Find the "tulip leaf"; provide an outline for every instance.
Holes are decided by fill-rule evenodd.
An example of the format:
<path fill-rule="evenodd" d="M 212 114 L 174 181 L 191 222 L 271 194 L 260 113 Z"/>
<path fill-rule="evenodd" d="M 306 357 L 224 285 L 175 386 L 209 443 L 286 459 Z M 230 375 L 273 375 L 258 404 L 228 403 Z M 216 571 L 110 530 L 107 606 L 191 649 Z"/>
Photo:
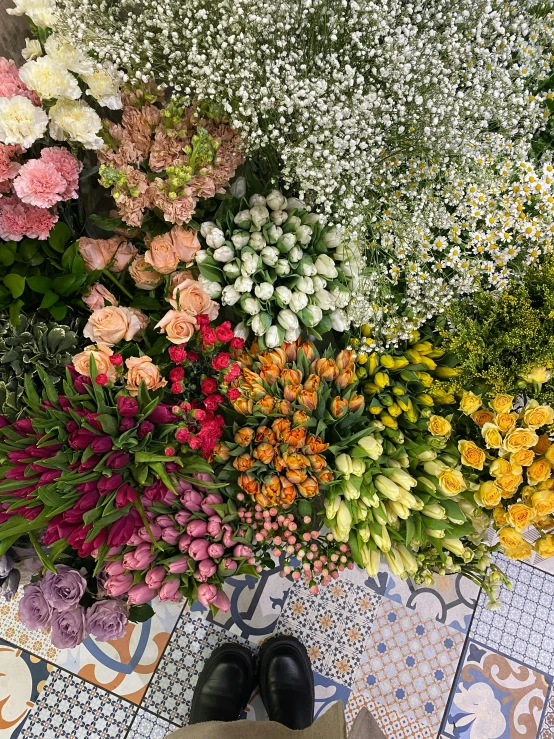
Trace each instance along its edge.
<path fill-rule="evenodd" d="M 99 414 L 96 419 L 101 425 L 103 431 L 107 434 L 111 436 L 116 436 L 118 433 L 118 424 L 116 418 L 109 414 Z"/>
<path fill-rule="evenodd" d="M 415 526 L 414 521 L 412 516 L 409 516 L 406 521 L 406 527 L 405 542 L 406 546 L 409 546 L 411 542 L 414 538 L 415 532 Z"/>
<path fill-rule="evenodd" d="M 57 574 L 56 568 L 49 557 L 42 548 L 33 532 L 29 532 L 28 536 L 36 551 L 38 557 L 42 563 L 44 568 L 49 570 L 55 574 Z"/>
<path fill-rule="evenodd" d="M 145 604 L 131 606 L 129 610 L 129 621 L 136 623 L 142 623 L 147 621 L 151 619 L 154 614 L 154 610 L 149 603 L 143 603 Z"/>
<path fill-rule="evenodd" d="M 210 265 L 204 262 L 198 265 L 200 273 L 204 278 L 209 280 L 213 282 L 222 283 L 223 281 L 222 271 L 218 268 Z"/>

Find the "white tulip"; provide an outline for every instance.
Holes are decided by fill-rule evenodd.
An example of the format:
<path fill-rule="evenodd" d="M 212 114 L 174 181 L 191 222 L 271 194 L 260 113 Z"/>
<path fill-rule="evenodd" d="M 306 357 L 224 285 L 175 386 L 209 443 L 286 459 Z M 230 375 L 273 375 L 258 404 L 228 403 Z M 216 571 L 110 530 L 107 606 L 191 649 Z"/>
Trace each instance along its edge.
<path fill-rule="evenodd" d="M 238 199 L 243 198 L 246 192 L 246 178 L 243 176 L 237 178 L 230 188 L 230 191 L 233 196 Z"/>
<path fill-rule="evenodd" d="M 257 336 L 261 336 L 265 334 L 268 329 L 271 325 L 271 318 L 268 313 L 262 312 L 254 316 L 251 323 L 251 327 L 253 331 Z"/>
<path fill-rule="evenodd" d="M 247 293 L 251 292 L 253 285 L 253 281 L 250 277 L 246 276 L 241 276 L 236 279 L 234 285 L 235 289 L 240 293 Z"/>
<path fill-rule="evenodd" d="M 286 330 L 295 330 L 299 328 L 299 323 L 298 318 L 290 309 L 285 309 L 280 311 L 277 317 L 279 324 Z"/>
<path fill-rule="evenodd" d="M 288 305 L 292 296 L 292 291 L 285 286 L 280 286 L 275 289 L 275 294 L 279 302 L 284 305 Z"/>
<path fill-rule="evenodd" d="M 285 341 L 291 343 L 296 341 L 299 337 L 301 333 L 301 330 L 299 326 L 298 328 L 285 331 Z"/>
<path fill-rule="evenodd" d="M 313 282 L 311 277 L 304 277 L 299 278 L 295 288 L 306 294 L 312 295 L 315 292 Z"/>
<path fill-rule="evenodd" d="M 287 221 L 288 215 L 285 210 L 275 210 L 270 215 L 271 220 L 278 226 L 282 225 Z"/>
<path fill-rule="evenodd" d="M 347 287 L 341 285 L 335 287 L 330 291 L 333 297 L 337 308 L 343 308 L 347 307 L 350 301 L 351 294 Z"/>
<path fill-rule="evenodd" d="M 288 230 L 295 230 L 299 228 L 302 224 L 302 223 L 301 219 L 297 216 L 290 216 L 287 221 L 287 226 Z"/>
<path fill-rule="evenodd" d="M 324 277 L 329 279 L 333 279 L 338 276 L 338 272 L 336 268 L 335 264 L 332 258 L 327 255 L 323 254 L 319 255 L 315 262 L 315 266 L 318 274 Z"/>
<path fill-rule="evenodd" d="M 250 234 L 244 231 L 237 231 L 232 235 L 231 240 L 236 249 L 241 249 L 249 244 Z"/>
<path fill-rule="evenodd" d="M 323 235 L 323 242 L 328 249 L 336 249 L 342 241 L 341 236 L 339 232 L 336 228 L 332 228 Z"/>
<path fill-rule="evenodd" d="M 316 213 L 308 213 L 302 217 L 303 224 L 310 225 L 310 226 L 320 221 L 320 216 Z"/>
<path fill-rule="evenodd" d="M 215 249 L 217 249 L 222 246 L 225 242 L 225 236 L 222 230 L 214 226 L 205 237 L 207 245 Z"/>
<path fill-rule="evenodd" d="M 332 310 L 335 305 L 333 297 L 329 291 L 325 290 L 319 290 L 314 293 L 315 304 L 323 310 Z"/>
<path fill-rule="evenodd" d="M 223 271 L 229 280 L 233 280 L 241 274 L 241 270 L 239 265 L 235 260 L 224 265 Z"/>
<path fill-rule="evenodd" d="M 251 220 L 250 211 L 247 209 L 239 212 L 234 218 L 234 223 L 238 225 L 241 228 L 245 229 L 249 228 Z"/>
<path fill-rule="evenodd" d="M 252 208 L 258 206 L 265 206 L 266 204 L 266 198 L 260 194 L 255 194 L 251 196 L 249 200 L 249 204 L 250 208 Z"/>
<path fill-rule="evenodd" d="M 249 314 L 253 316 L 257 314 L 261 311 L 261 306 L 259 302 L 256 298 L 242 296 L 241 300 L 241 304 L 244 311 Z"/>
<path fill-rule="evenodd" d="M 294 247 L 296 243 L 296 237 L 294 233 L 287 233 L 282 236 L 281 241 L 282 246 L 287 250 L 285 251 L 290 251 Z"/>
<path fill-rule="evenodd" d="M 249 276 L 254 274 L 258 269 L 260 265 L 260 261 L 258 256 L 256 253 L 247 251 L 248 252 L 242 252 L 241 257 L 241 274 L 244 276 Z"/>
<path fill-rule="evenodd" d="M 235 258 L 235 253 L 233 249 L 227 245 L 222 246 L 218 246 L 213 253 L 213 258 L 217 261 L 224 263 L 228 262 Z"/>
<path fill-rule="evenodd" d="M 221 303 L 225 305 L 234 306 L 240 299 L 241 295 L 239 291 L 232 285 L 227 285 L 223 290 L 221 296 Z"/>
<path fill-rule="evenodd" d="M 240 322 L 240 323 L 236 325 L 233 331 L 235 336 L 244 340 L 248 338 L 249 333 L 249 329 L 244 322 Z"/>
<path fill-rule="evenodd" d="M 302 225 L 297 228 L 295 233 L 300 244 L 306 245 L 310 242 L 312 235 L 312 229 L 306 225 Z"/>
<path fill-rule="evenodd" d="M 209 255 L 207 250 L 201 250 L 197 252 L 195 256 L 195 260 L 197 264 L 201 264 L 203 262 L 207 259 Z"/>
<path fill-rule="evenodd" d="M 221 284 L 215 281 L 211 281 L 205 278 L 201 275 L 199 275 L 198 280 L 201 284 L 204 291 L 208 294 L 210 298 L 215 299 L 219 298 L 222 293 L 222 289 Z"/>
<path fill-rule="evenodd" d="M 256 230 L 261 230 L 262 226 L 268 221 L 269 217 L 269 212 L 265 205 L 257 205 L 250 208 L 250 217 L 253 224 Z"/>
<path fill-rule="evenodd" d="M 313 282 L 315 291 L 324 290 L 327 286 L 327 281 L 323 278 L 320 276 L 316 274 L 316 275 L 312 277 Z"/>
<path fill-rule="evenodd" d="M 267 235 L 270 243 L 276 243 L 283 234 L 283 230 L 279 226 L 272 224 L 267 231 Z"/>
<path fill-rule="evenodd" d="M 267 246 L 261 251 L 260 255 L 262 260 L 266 265 L 271 266 L 275 266 L 279 258 L 279 252 L 275 247 Z"/>
<path fill-rule="evenodd" d="M 344 275 L 351 278 L 359 276 L 363 268 L 363 264 L 361 260 L 354 259 L 350 259 L 343 262 L 342 267 Z"/>
<path fill-rule="evenodd" d="M 297 313 L 308 305 L 308 298 L 305 294 L 301 292 L 296 291 L 292 293 L 292 295 L 289 304 L 290 309 L 295 313 Z"/>
<path fill-rule="evenodd" d="M 312 260 L 309 256 L 305 255 L 301 260 L 300 263 L 297 267 L 297 273 L 306 276 L 314 276 L 318 273 L 315 265 Z"/>
<path fill-rule="evenodd" d="M 207 221 L 203 223 L 202 222 L 200 232 L 203 237 L 206 238 L 209 233 L 215 228 L 216 228 L 216 224 L 212 222 L 208 221 Z"/>
<path fill-rule="evenodd" d="M 342 332 L 346 331 L 349 325 L 349 321 L 344 311 L 340 310 L 334 310 L 330 315 L 331 323 L 333 329 L 337 331 Z"/>
<path fill-rule="evenodd" d="M 264 339 L 265 343 L 268 348 L 274 348 L 281 345 L 283 341 L 285 333 L 282 328 L 272 325 L 265 334 Z"/>
<path fill-rule="evenodd" d="M 278 276 L 288 276 L 291 272 L 291 266 L 287 259 L 280 258 L 275 266 L 275 271 Z"/>
<path fill-rule="evenodd" d="M 303 256 L 303 252 L 301 248 L 300 248 L 296 246 L 289 251 L 288 257 L 291 263 L 292 262 L 297 262 L 301 260 Z"/>
<path fill-rule="evenodd" d="M 250 235 L 248 246 L 249 246 L 257 251 L 261 250 L 266 246 L 266 242 L 264 237 L 261 232 L 255 232 Z"/>
<path fill-rule="evenodd" d="M 255 287 L 254 291 L 256 296 L 261 300 L 269 300 L 273 295 L 274 289 L 272 284 L 268 282 L 263 282 Z"/>
<path fill-rule="evenodd" d="M 283 196 L 281 192 L 277 190 L 272 190 L 269 194 L 266 199 L 266 203 L 269 208 L 274 211 L 280 210 L 286 207 L 287 203 L 287 199 Z"/>
<path fill-rule="evenodd" d="M 314 327 L 318 325 L 321 321 L 323 316 L 322 310 L 316 305 L 308 305 L 308 306 L 300 312 L 300 318 L 304 324 L 308 327 Z"/>
<path fill-rule="evenodd" d="M 289 211 L 297 209 L 298 210 L 305 210 L 305 205 L 303 201 L 297 198 L 291 197 L 287 199 L 286 210 Z"/>

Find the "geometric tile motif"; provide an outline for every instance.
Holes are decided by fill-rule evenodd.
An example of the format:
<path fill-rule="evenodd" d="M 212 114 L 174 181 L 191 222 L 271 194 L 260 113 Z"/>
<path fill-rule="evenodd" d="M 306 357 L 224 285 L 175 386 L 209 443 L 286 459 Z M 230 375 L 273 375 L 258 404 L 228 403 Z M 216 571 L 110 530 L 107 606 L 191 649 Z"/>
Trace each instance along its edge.
<path fill-rule="evenodd" d="M 551 685 L 550 695 L 548 696 L 546 708 L 543 719 L 542 728 L 539 739 L 554 739 L 554 691 Z"/>
<path fill-rule="evenodd" d="M 73 675 L 57 670 L 50 677 L 23 727 L 20 735 L 22 739 L 107 739 L 124 736 L 135 714 L 136 707 L 112 694 L 86 682 Z"/>
<path fill-rule="evenodd" d="M 176 726 L 171 724 L 163 719 L 141 709 L 139 709 L 125 739 L 165 739 L 166 736 L 176 730 Z"/>
<path fill-rule="evenodd" d="M 464 642 L 463 634 L 434 620 L 423 620 L 417 613 L 384 598 L 379 609 L 354 682 L 352 697 L 360 694 L 400 716 L 406 717 L 431 730 L 435 735 L 438 731 Z"/>
<path fill-rule="evenodd" d="M 9 601 L 0 602 L 0 639 L 4 639 L 12 644 L 47 660 L 53 662 L 61 652 L 52 645 L 48 635 L 39 630 L 29 631 L 19 619 L 18 610 L 19 601 L 23 595 L 23 588 L 19 588 L 15 596 Z"/>
<path fill-rule="evenodd" d="M 255 651 L 255 646 L 215 624 L 209 623 L 201 614 L 185 611 L 177 624 L 164 654 L 158 665 L 141 704 L 142 707 L 179 726 L 185 725 L 188 719 L 194 688 L 205 663 L 215 648 L 224 643 L 232 642 L 248 646 Z"/>
<path fill-rule="evenodd" d="M 314 671 L 346 686 L 351 685 L 358 667 L 363 648 L 369 636 L 377 607 L 380 601 L 380 596 L 370 590 L 347 581 L 338 581 L 321 589 L 317 595 L 312 595 L 304 583 L 299 581 L 291 589 L 278 622 L 276 632 L 286 634 L 291 634 L 299 638 L 307 648 Z"/>
<path fill-rule="evenodd" d="M 345 709 L 345 716 L 348 726 L 351 727 L 359 711 L 365 706 L 377 721 L 385 736 L 395 739 L 431 739 L 436 735 L 428 726 L 416 721 L 406 715 L 401 715 L 395 710 L 377 703 L 370 698 L 368 692 L 360 693 L 353 691 Z"/>
<path fill-rule="evenodd" d="M 554 674 L 554 621 L 552 617 L 554 610 L 554 576 L 540 571 L 524 563 L 511 561 L 496 552 L 493 557 L 497 565 L 505 572 L 512 584 L 511 590 L 502 585 L 499 599 L 502 603 L 501 609 L 497 611 L 486 610 L 487 596 L 483 591 L 478 603 L 470 635 L 475 640 L 523 663 L 548 674 Z"/>
<path fill-rule="evenodd" d="M 489 739 L 536 739 L 545 706 L 551 678 L 470 640 L 467 645 L 460 666 L 450 704 L 445 717 L 443 735 L 453 739 L 474 739 L 479 736 Z"/>

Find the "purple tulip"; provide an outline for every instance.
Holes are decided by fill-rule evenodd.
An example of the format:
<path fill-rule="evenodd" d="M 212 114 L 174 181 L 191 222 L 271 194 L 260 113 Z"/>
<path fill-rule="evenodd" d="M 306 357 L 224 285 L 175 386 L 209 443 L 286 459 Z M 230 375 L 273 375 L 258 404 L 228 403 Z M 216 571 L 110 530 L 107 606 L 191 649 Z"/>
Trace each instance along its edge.
<path fill-rule="evenodd" d="M 147 568 L 156 558 L 156 554 L 153 554 L 151 545 L 147 542 L 141 542 L 135 550 L 126 553 L 123 558 L 123 564 L 126 569 L 134 571 L 141 571 Z"/>
<path fill-rule="evenodd" d="M 208 525 L 206 521 L 200 520 L 191 520 L 187 525 L 186 530 L 188 534 L 194 538 L 201 538 L 205 536 L 208 530 Z"/>
<path fill-rule="evenodd" d="M 34 435 L 34 431 L 31 419 L 26 418 L 15 421 L 12 425 L 13 429 L 20 435 Z"/>
<path fill-rule="evenodd" d="M 216 493 L 211 493 L 206 496 L 201 505 L 203 512 L 208 515 L 211 516 L 218 512 L 212 508 L 210 504 L 220 504 L 224 502 L 222 496 Z"/>
<path fill-rule="evenodd" d="M 133 533 L 136 527 L 140 522 L 140 515 L 136 509 L 132 508 L 129 513 L 116 521 L 111 525 L 108 537 L 108 544 L 111 546 L 118 546 L 127 542 L 127 541 Z"/>
<path fill-rule="evenodd" d="M 86 630 L 89 635 L 94 636 L 97 641 L 102 642 L 119 639 L 124 636 L 128 620 L 128 610 L 120 600 L 99 600 L 87 609 L 85 621 Z"/>
<path fill-rule="evenodd" d="M 139 406 L 138 401 L 134 398 L 126 396 L 118 396 L 116 399 L 117 407 L 119 415 L 124 418 L 134 418 L 138 414 L 139 410 Z"/>
<path fill-rule="evenodd" d="M 44 485 L 49 484 L 59 478 L 62 474 L 62 470 L 52 470 L 42 473 L 39 479 L 39 484 Z"/>
<path fill-rule="evenodd" d="M 77 606 L 74 610 L 59 612 L 54 612 L 52 616 L 50 638 L 52 645 L 59 649 L 71 649 L 82 643 L 86 637 L 85 618 L 85 611 L 83 607 Z"/>
<path fill-rule="evenodd" d="M 152 538 L 157 542 L 161 537 L 163 529 L 154 522 L 150 522 L 149 527 L 150 531 L 144 526 L 139 529 L 137 533 L 139 540 L 146 542 L 151 542 Z"/>
<path fill-rule="evenodd" d="M 75 431 L 79 428 L 79 426 L 76 421 L 72 420 L 70 420 L 66 422 L 65 426 L 65 430 L 69 433 L 71 433 Z"/>
<path fill-rule="evenodd" d="M 161 514 L 156 517 L 156 523 L 162 528 L 173 527 L 174 525 L 173 519 L 169 515 L 165 514 Z"/>
<path fill-rule="evenodd" d="M 11 571 L 2 583 L 0 587 L 0 596 L 7 601 L 12 599 L 16 595 L 22 575 L 18 569 L 12 569 Z"/>
<path fill-rule="evenodd" d="M 116 508 L 122 508 L 126 505 L 135 501 L 137 497 L 137 491 L 128 483 L 124 483 L 117 491 L 115 498 L 115 502 Z"/>
<path fill-rule="evenodd" d="M 119 450 L 111 453 L 106 461 L 106 466 L 112 469 L 121 469 L 128 466 L 130 459 L 130 454 L 123 451 Z"/>
<path fill-rule="evenodd" d="M 119 425 L 119 431 L 124 432 L 125 432 L 135 427 L 135 421 L 131 418 L 123 417 Z"/>
<path fill-rule="evenodd" d="M 208 553 L 210 557 L 219 558 L 223 556 L 225 549 L 223 545 L 219 543 L 212 543 L 208 549 Z"/>
<path fill-rule="evenodd" d="M 191 543 L 189 547 L 189 554 L 194 560 L 199 561 L 208 558 L 208 552 L 209 542 L 205 539 L 194 539 Z"/>
<path fill-rule="evenodd" d="M 51 607 L 46 600 L 40 584 L 27 584 L 24 588 L 23 596 L 19 602 L 19 617 L 23 624 L 30 630 L 41 629 L 46 629 L 50 624 L 52 613 Z"/>
<path fill-rule="evenodd" d="M 106 435 L 95 438 L 90 445 L 92 450 L 96 453 L 100 454 L 104 454 L 110 451 L 113 447 L 113 439 L 109 436 Z"/>
<path fill-rule="evenodd" d="M 0 428 L 11 425 L 10 422 L 5 416 L 1 415 L 0 416 Z"/>
<path fill-rule="evenodd" d="M 175 423 L 178 418 L 172 411 L 173 406 L 168 404 L 159 403 L 153 411 L 148 416 L 149 421 L 155 424 L 162 424 Z"/>
<path fill-rule="evenodd" d="M 118 488 L 122 483 L 123 479 L 120 473 L 116 473 L 108 477 L 102 475 L 95 483 L 97 487 L 100 494 L 103 495 L 110 493 Z"/>

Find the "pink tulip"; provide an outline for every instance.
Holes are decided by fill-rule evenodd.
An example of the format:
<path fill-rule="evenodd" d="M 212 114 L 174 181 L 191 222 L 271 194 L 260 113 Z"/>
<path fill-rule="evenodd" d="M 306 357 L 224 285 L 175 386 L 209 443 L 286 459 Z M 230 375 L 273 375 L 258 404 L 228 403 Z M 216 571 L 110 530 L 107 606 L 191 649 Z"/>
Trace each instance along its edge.
<path fill-rule="evenodd" d="M 104 570 L 111 576 L 122 575 L 125 571 L 125 569 L 120 561 L 114 561 L 110 562 L 104 566 Z"/>
<path fill-rule="evenodd" d="M 230 609 L 230 601 L 227 595 L 221 590 L 217 592 L 215 599 L 213 599 L 212 604 L 213 605 L 226 614 Z"/>
<path fill-rule="evenodd" d="M 127 601 L 129 605 L 140 605 L 153 599 L 157 595 L 157 590 L 151 589 L 144 583 L 138 583 L 129 590 Z"/>
<path fill-rule="evenodd" d="M 159 597 L 160 601 L 170 601 L 177 602 L 181 600 L 182 596 L 179 590 L 180 584 L 181 584 L 179 579 L 173 579 L 163 584 L 161 588 L 159 593 Z"/>
<path fill-rule="evenodd" d="M 150 529 L 152 536 L 151 536 L 147 528 L 144 526 L 139 529 L 137 533 L 141 541 L 146 542 L 151 542 L 153 537 L 156 542 L 161 538 L 162 528 L 154 522 L 150 522 Z"/>
<path fill-rule="evenodd" d="M 209 556 L 215 558 L 219 558 L 223 556 L 225 550 L 224 546 L 220 543 L 212 543 L 208 548 L 208 552 Z"/>
<path fill-rule="evenodd" d="M 194 538 L 200 538 L 205 536 L 208 529 L 208 525 L 206 521 L 200 520 L 193 520 L 188 523 L 186 530 L 188 534 Z"/>
<path fill-rule="evenodd" d="M 173 519 L 167 514 L 157 515 L 156 522 L 159 527 L 163 528 L 169 527 L 174 525 Z"/>
<path fill-rule="evenodd" d="M 170 573 L 175 574 L 180 574 L 186 572 L 189 568 L 188 557 L 183 557 L 169 564 L 169 569 Z"/>
<path fill-rule="evenodd" d="M 178 544 L 179 550 L 183 553 L 187 552 L 190 544 L 192 542 L 192 538 L 191 536 L 187 534 L 183 534 L 180 538 Z"/>
<path fill-rule="evenodd" d="M 229 574 L 237 569 L 238 565 L 236 561 L 232 559 L 227 557 L 219 564 L 220 570 L 223 569 L 226 571 L 224 574 Z"/>
<path fill-rule="evenodd" d="M 198 586 L 198 601 L 204 606 L 208 607 L 212 601 L 216 598 L 217 592 L 216 586 L 208 583 L 204 583 Z"/>
<path fill-rule="evenodd" d="M 189 489 L 184 492 L 181 497 L 181 502 L 185 508 L 192 512 L 196 512 L 200 510 L 201 504 L 203 500 L 203 496 L 197 491 L 193 489 Z"/>
<path fill-rule="evenodd" d="M 208 552 L 209 542 L 205 539 L 196 539 L 191 542 L 189 549 L 189 554 L 194 560 L 199 561 L 208 558 Z"/>
<path fill-rule="evenodd" d="M 179 525 L 184 526 L 189 522 L 192 515 L 190 511 L 180 510 L 175 516 L 176 521 Z"/>
<path fill-rule="evenodd" d="M 106 582 L 104 586 L 107 593 L 110 597 L 118 597 L 124 595 L 129 592 L 133 582 L 133 576 L 130 574 L 122 575 L 111 576 Z"/>
<path fill-rule="evenodd" d="M 161 536 L 162 540 L 171 545 L 175 545 L 178 541 L 181 534 L 174 526 L 163 528 Z"/>
<path fill-rule="evenodd" d="M 232 527 L 228 524 L 223 524 L 222 529 L 223 527 L 223 543 L 226 548 L 230 548 L 234 546 L 236 542 L 234 541 L 233 536 L 233 532 Z"/>
<path fill-rule="evenodd" d="M 238 558 L 245 557 L 250 557 L 252 554 L 252 549 L 248 546 L 241 544 L 237 544 L 233 551 L 233 556 Z"/>
<path fill-rule="evenodd" d="M 129 546 L 137 546 L 145 540 L 140 534 L 141 529 L 133 533 L 126 543 Z"/>
<path fill-rule="evenodd" d="M 167 573 L 165 567 L 162 565 L 158 565 L 149 570 L 145 576 L 145 580 L 146 584 L 149 588 L 157 590 L 161 587 Z"/>
<path fill-rule="evenodd" d="M 205 582 L 216 573 L 217 567 L 215 563 L 211 559 L 207 559 L 201 561 L 198 566 L 197 570 L 195 573 L 195 578 L 201 582 Z"/>
<path fill-rule="evenodd" d="M 201 505 L 201 507 L 204 513 L 210 516 L 215 514 L 218 512 L 209 505 L 211 504 L 220 504 L 224 502 L 222 496 L 216 493 L 211 493 L 206 496 Z"/>
<path fill-rule="evenodd" d="M 215 514 L 208 519 L 207 527 L 207 531 L 209 535 L 215 538 L 220 534 L 222 526 L 222 520 L 219 515 Z"/>
<path fill-rule="evenodd" d="M 126 553 L 123 558 L 123 563 L 126 569 L 139 571 L 145 569 L 156 559 L 156 555 L 152 551 L 151 545 L 147 542 L 141 542 L 137 548 L 133 551 Z"/>

